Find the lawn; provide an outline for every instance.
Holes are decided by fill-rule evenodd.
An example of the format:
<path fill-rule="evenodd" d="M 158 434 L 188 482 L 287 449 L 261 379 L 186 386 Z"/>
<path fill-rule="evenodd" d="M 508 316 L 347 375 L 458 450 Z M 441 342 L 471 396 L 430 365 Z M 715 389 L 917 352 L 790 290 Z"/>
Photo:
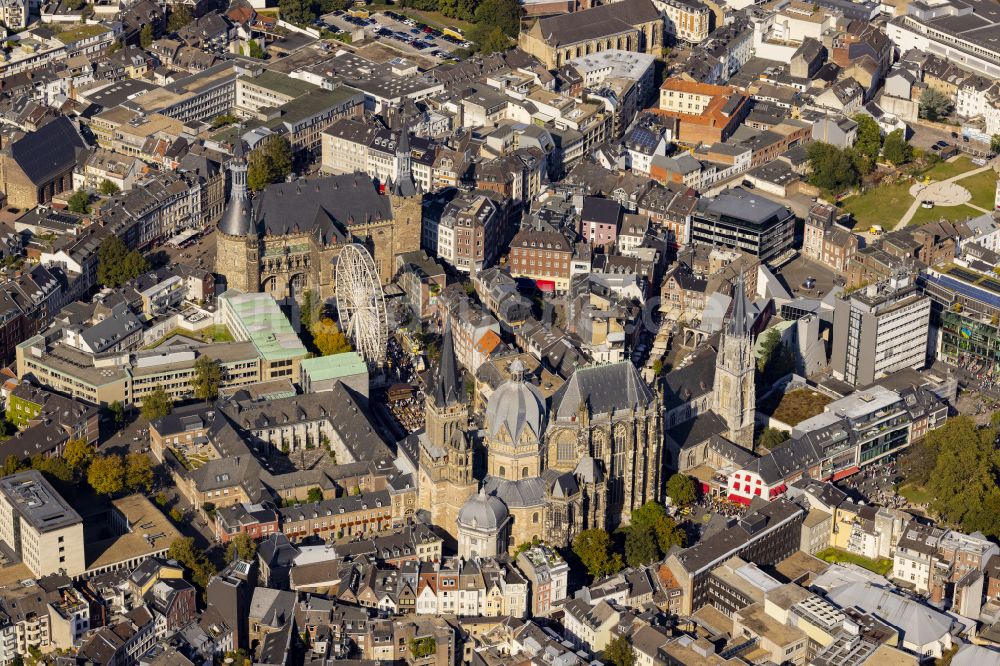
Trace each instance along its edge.
<path fill-rule="evenodd" d="M 921 177 L 925 176 L 933 180 L 945 180 L 976 168 L 969 158 L 963 155 L 946 162 L 939 162 L 922 173 Z"/>
<path fill-rule="evenodd" d="M 873 225 L 880 225 L 888 230 L 893 228 L 913 202 L 913 197 L 908 193 L 912 183 L 906 182 L 882 186 L 870 190 L 861 195 L 851 197 L 842 202 L 842 210 L 853 215 L 855 229 L 865 229 Z"/>
<path fill-rule="evenodd" d="M 910 502 L 917 505 L 921 505 L 925 506 L 933 499 L 931 494 L 921 487 L 914 484 L 907 484 L 898 489 L 899 494 L 906 498 Z"/>
<path fill-rule="evenodd" d="M 448 28 L 458 28 L 465 34 L 473 26 L 469 22 L 444 16 L 441 12 L 415 9 L 411 8 L 402 8 L 398 5 L 393 5 L 377 2 L 369 5 L 365 8 L 370 12 L 384 11 L 389 10 L 421 22 L 431 27 L 441 30 Z"/>
<path fill-rule="evenodd" d="M 827 396 L 807 388 L 792 391 L 781 395 L 780 400 L 770 414 L 771 417 L 791 426 L 795 426 L 807 419 L 822 413 L 826 405 L 833 401 Z M 763 406 L 761 410 L 767 413 L 767 406 Z"/>
<path fill-rule="evenodd" d="M 971 203 L 987 210 L 993 210 L 995 202 L 997 177 L 997 173 L 992 169 L 967 177 L 957 183 L 969 190 L 972 196 Z"/>
<path fill-rule="evenodd" d="M 932 222 L 936 222 L 942 219 L 953 222 L 958 221 L 963 221 L 971 217 L 977 217 L 984 214 L 978 210 L 965 205 L 957 206 L 937 206 L 931 209 L 926 209 L 919 206 L 907 226 L 918 226 Z"/>
<path fill-rule="evenodd" d="M 887 575 L 892 569 L 893 563 L 891 559 L 885 558 L 874 560 L 852 553 L 834 548 L 828 548 L 815 554 L 817 558 L 830 563 L 851 563 L 883 576 Z"/>

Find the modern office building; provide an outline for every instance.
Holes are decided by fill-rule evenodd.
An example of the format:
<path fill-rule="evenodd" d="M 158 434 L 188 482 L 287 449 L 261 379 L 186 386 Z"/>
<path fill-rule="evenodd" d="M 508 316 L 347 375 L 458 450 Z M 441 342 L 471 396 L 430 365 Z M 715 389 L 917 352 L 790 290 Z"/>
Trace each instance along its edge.
<path fill-rule="evenodd" d="M 26 470 L 0 479 L 0 541 L 38 577 L 61 572 L 71 577 L 82 574 L 85 568 L 83 521 L 80 515 L 67 503 L 38 471 Z"/>
<path fill-rule="evenodd" d="M 892 372 L 906 368 L 918 369 L 924 367 L 926 360 L 930 321 L 931 302 L 908 276 L 896 277 L 870 285 L 841 298 L 835 303 L 832 367 L 834 376 L 855 386 L 865 386 Z"/>
<path fill-rule="evenodd" d="M 774 262 L 791 249 L 794 238 L 794 216 L 789 208 L 738 187 L 725 190 L 717 196 L 700 199 L 691 217 L 691 241 L 708 245 L 721 246 L 742 250 L 757 257 L 763 262 Z"/>

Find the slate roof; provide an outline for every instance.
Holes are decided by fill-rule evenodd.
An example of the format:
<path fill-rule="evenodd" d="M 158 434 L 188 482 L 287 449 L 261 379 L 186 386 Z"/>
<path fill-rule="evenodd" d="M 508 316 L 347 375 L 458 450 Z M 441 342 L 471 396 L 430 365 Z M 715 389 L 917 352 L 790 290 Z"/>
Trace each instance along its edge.
<path fill-rule="evenodd" d="M 546 41 L 553 46 L 572 44 L 608 35 L 624 32 L 644 23 L 660 20 L 659 12 L 650 0 L 624 0 L 582 11 L 540 19 L 537 26 Z"/>
<path fill-rule="evenodd" d="M 373 220 L 392 220 L 392 211 L 389 199 L 378 192 L 371 177 L 366 174 L 348 174 L 312 179 L 302 179 L 288 183 L 280 183 L 267 186 L 255 200 L 254 218 L 258 226 L 267 235 L 279 236 L 306 232 L 320 234 L 325 243 L 334 238 L 343 238 L 345 228 Z"/>
<path fill-rule="evenodd" d="M 633 364 L 627 361 L 615 364 L 578 368 L 552 397 L 552 412 L 556 418 L 564 419 L 575 416 L 580 405 L 586 404 L 592 414 L 604 414 L 622 410 L 652 407 L 657 397 L 641 377 Z"/>
<path fill-rule="evenodd" d="M 60 117 L 34 132 L 29 133 L 11 145 L 10 149 L 12 157 L 32 183 L 40 186 L 76 164 L 78 152 L 86 147 L 82 139 L 69 119 Z"/>

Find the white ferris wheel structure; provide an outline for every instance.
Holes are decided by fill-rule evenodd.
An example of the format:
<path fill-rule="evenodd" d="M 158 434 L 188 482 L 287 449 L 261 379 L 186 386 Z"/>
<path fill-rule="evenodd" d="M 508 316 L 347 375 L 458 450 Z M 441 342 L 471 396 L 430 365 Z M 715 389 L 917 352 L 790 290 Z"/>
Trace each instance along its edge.
<path fill-rule="evenodd" d="M 335 281 L 337 310 L 341 329 L 353 344 L 356 350 L 370 366 L 378 367 L 385 363 L 388 337 L 387 314 L 384 297 L 374 262 L 368 250 L 362 245 L 354 243 L 345 246 L 340 253 L 336 264 Z"/>

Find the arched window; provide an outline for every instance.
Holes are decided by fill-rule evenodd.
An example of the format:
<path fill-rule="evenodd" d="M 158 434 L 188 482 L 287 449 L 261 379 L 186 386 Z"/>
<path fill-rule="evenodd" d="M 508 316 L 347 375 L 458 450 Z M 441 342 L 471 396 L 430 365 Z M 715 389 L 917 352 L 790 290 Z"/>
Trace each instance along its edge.
<path fill-rule="evenodd" d="M 570 462 L 575 458 L 576 448 L 572 437 L 564 437 L 558 442 L 557 449 L 557 462 Z"/>
<path fill-rule="evenodd" d="M 527 478 L 529 473 L 528 467 L 524 467 L 522 470 L 522 479 Z"/>
<path fill-rule="evenodd" d="M 504 479 L 506 475 L 506 471 L 504 466 L 500 466 L 499 469 L 499 476 Z"/>
<path fill-rule="evenodd" d="M 592 456 L 596 459 L 604 459 L 606 448 L 606 433 L 599 430 L 593 433 L 592 450 Z"/>
<path fill-rule="evenodd" d="M 539 513 L 535 512 L 532 517 L 532 522 L 536 525 L 539 521 Z"/>

